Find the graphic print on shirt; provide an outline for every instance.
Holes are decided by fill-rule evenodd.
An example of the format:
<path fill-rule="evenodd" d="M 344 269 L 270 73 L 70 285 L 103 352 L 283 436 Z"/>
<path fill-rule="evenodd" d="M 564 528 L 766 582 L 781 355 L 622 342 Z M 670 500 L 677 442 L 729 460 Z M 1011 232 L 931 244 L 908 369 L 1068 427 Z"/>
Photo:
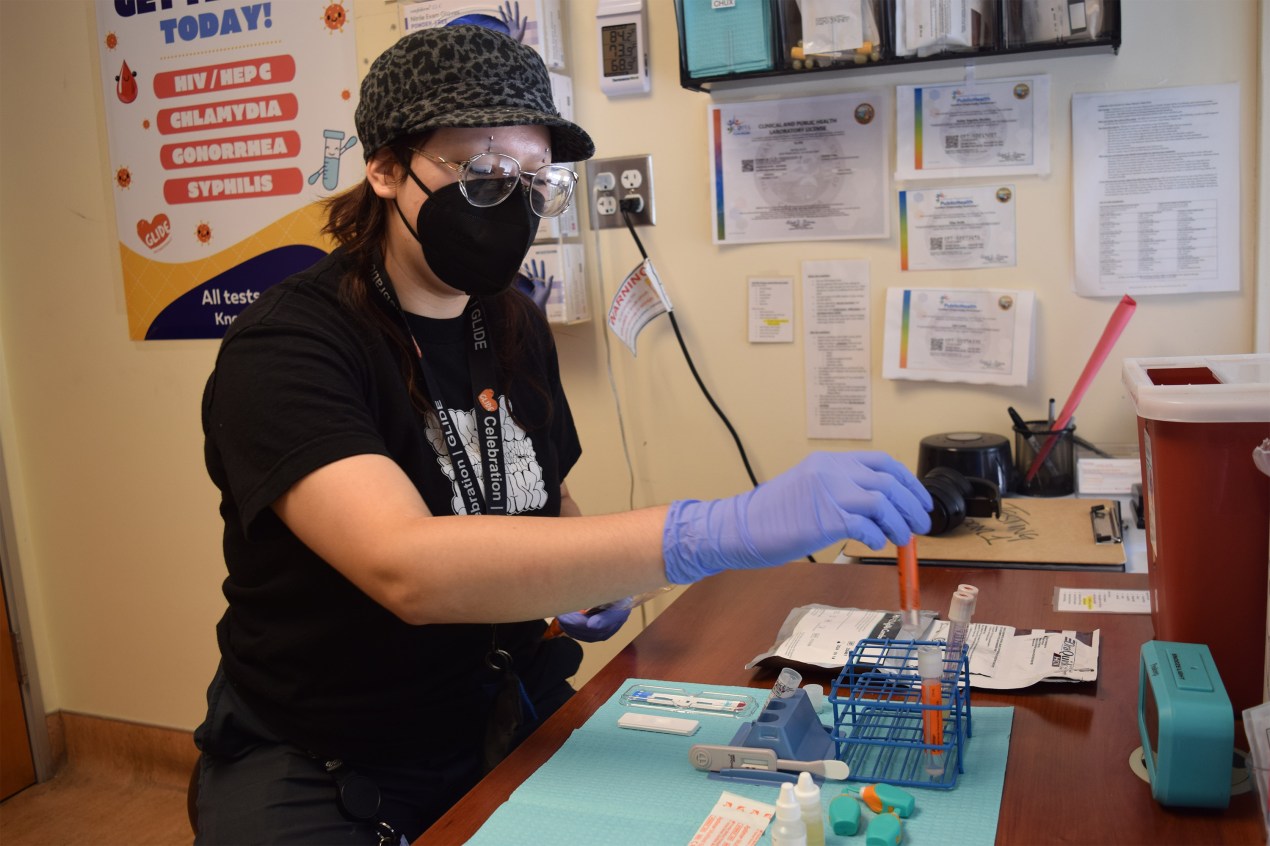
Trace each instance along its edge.
<path fill-rule="evenodd" d="M 542 470 L 531 440 L 513 418 L 510 401 L 500 394 L 498 402 L 501 408 L 504 472 L 507 484 L 507 514 L 520 514 L 545 507 L 548 499 Z M 455 477 L 453 466 L 435 415 L 427 415 L 426 436 L 436 455 L 440 470 L 451 483 L 452 512 L 457 515 L 467 515 L 467 509 Z M 448 412 L 484 493 L 484 467 L 479 451 L 476 428 L 476 418 L 472 410 L 462 410 L 450 408 Z"/>

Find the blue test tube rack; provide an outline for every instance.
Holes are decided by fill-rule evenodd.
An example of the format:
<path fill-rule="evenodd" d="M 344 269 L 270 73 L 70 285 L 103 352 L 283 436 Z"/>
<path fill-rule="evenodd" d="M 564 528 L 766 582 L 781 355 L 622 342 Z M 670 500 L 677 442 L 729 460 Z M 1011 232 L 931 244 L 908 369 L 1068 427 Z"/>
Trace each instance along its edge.
<path fill-rule="evenodd" d="M 966 651 L 957 657 L 945 657 L 942 681 L 942 705 L 923 705 L 921 695 L 922 680 L 917 669 L 917 648 L 928 644 L 946 648 L 945 641 L 861 639 L 853 649 L 844 670 L 833 683 L 829 698 L 834 714 L 832 734 L 837 757 L 850 765 L 852 781 L 883 782 L 897 785 L 952 790 L 963 769 L 966 746 L 971 734 L 969 667 Z M 924 734 L 925 713 L 937 709 L 943 726 L 942 744 L 927 743 Z M 943 764 L 943 772 L 934 776 L 925 768 L 929 753 L 938 752 Z"/>

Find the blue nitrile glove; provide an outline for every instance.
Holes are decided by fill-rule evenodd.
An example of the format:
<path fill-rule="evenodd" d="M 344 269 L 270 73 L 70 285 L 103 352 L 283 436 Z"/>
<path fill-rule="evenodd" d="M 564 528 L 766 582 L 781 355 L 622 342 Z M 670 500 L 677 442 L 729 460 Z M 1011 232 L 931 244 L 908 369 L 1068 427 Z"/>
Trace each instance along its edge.
<path fill-rule="evenodd" d="M 565 633 L 576 640 L 586 642 L 605 641 L 618 631 L 628 618 L 631 611 L 630 602 L 618 602 L 599 610 L 570 612 L 556 616 L 556 620 Z"/>
<path fill-rule="evenodd" d="M 663 554 L 667 578 L 671 583 L 686 584 L 725 570 L 777 566 L 851 537 L 879 550 L 888 539 L 897 545 L 907 544 L 912 534 L 929 532 L 932 498 L 918 480 L 898 461 L 882 452 L 816 452 L 790 470 L 736 497 L 709 501 L 679 500 L 670 506 L 663 532 Z"/>

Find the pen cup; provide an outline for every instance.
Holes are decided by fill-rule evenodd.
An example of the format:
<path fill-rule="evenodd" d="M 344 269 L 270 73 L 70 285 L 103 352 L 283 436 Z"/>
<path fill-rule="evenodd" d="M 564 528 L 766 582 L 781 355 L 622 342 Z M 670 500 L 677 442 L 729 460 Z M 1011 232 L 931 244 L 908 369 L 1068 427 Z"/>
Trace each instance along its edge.
<path fill-rule="evenodd" d="M 1016 425 L 1014 429 L 1015 469 L 1018 475 L 1017 483 L 1013 488 L 1016 492 L 1026 496 L 1049 497 L 1066 496 L 1074 493 L 1074 461 L 1073 438 L 1075 424 L 1071 423 L 1062 430 L 1050 429 L 1051 424 L 1045 420 L 1024 421 L 1026 431 Z M 1039 451 L 1052 436 L 1057 436 L 1056 441 L 1031 481 L 1026 481 L 1027 473 Z"/>

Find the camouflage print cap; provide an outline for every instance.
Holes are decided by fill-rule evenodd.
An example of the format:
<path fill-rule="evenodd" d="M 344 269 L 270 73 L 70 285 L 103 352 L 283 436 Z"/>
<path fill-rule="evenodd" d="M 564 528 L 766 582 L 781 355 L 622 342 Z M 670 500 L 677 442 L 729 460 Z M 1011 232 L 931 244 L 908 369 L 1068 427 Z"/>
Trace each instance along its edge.
<path fill-rule="evenodd" d="M 469 25 L 419 29 L 404 36 L 375 60 L 362 83 L 354 122 L 367 160 L 378 149 L 397 138 L 443 127 L 461 128 L 542 125 L 550 129 L 552 158 L 559 162 L 578 162 L 594 155 L 594 144 L 585 130 L 561 117 L 554 105 L 548 73 L 536 50 L 492 29 Z"/>

